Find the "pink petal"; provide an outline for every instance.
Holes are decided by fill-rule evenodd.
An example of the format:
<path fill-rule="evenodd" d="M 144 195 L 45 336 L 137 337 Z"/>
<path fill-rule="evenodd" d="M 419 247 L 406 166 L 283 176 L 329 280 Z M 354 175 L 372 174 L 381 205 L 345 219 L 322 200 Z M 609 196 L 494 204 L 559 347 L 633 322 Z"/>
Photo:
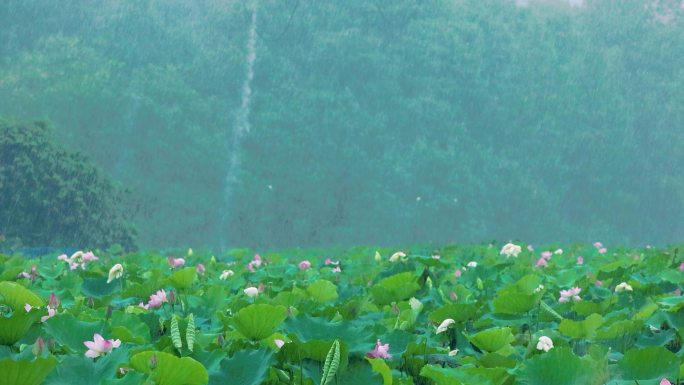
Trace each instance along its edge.
<path fill-rule="evenodd" d="M 96 351 L 92 350 L 89 350 L 85 352 L 85 356 L 91 358 L 96 358 L 100 356 L 100 353 Z"/>
<path fill-rule="evenodd" d="M 89 349 L 92 350 L 96 350 L 97 346 L 96 346 L 95 342 L 91 341 L 84 341 L 84 345 Z"/>

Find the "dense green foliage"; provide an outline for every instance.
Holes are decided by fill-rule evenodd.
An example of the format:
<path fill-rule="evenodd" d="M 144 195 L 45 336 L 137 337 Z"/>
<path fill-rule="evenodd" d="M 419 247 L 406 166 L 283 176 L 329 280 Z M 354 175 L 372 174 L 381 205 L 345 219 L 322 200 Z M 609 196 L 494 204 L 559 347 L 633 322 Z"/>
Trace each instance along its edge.
<path fill-rule="evenodd" d="M 405 253 L 389 249 L 359 248 L 337 251 L 331 249 L 271 252 L 258 257 L 247 250 L 234 250 L 218 257 L 189 250 L 182 260 L 153 253 L 122 254 L 97 252 L 97 260 L 52 255 L 36 260 L 0 255 L 0 374 L 0 385 L 226 385 L 635 385 L 682 384 L 684 327 L 684 261 L 676 248 L 609 249 L 580 245 L 532 251 L 509 245 L 501 250 L 495 245 L 452 245 L 437 249 L 415 247 Z M 96 332 L 112 344 L 96 346 Z M 71 271 L 71 263 L 84 263 Z"/>
<path fill-rule="evenodd" d="M 247 32 L 251 18 L 247 1 L 191 2 L 181 0 L 107 1 L 95 7 L 85 0 L 5 0 L 0 6 L 0 113 L 27 119 L 43 116 L 55 123 L 61 140 L 86 152 L 109 174 L 132 190 L 143 245 L 222 244 L 273 246 L 471 241 L 520 238 L 534 242 L 603 239 L 614 243 L 673 243 L 684 233 L 684 178 L 684 134 L 684 12 L 675 1 L 586 0 L 583 7 L 569 7 L 565 1 L 537 0 L 522 8 L 513 0 L 445 1 L 313 0 L 259 0 L 256 64 L 250 116 L 251 132 L 244 138 L 230 212 L 225 207 L 225 181 L 232 150 L 230 146 L 244 78 Z"/>
<path fill-rule="evenodd" d="M 24 124 L 0 120 L 0 232 L 13 245 L 17 243 L 32 246 L 65 246 L 72 247 L 81 245 L 104 246 L 119 244 L 129 249 L 134 246 L 135 231 L 127 219 L 123 203 L 124 191 L 107 177 L 87 158 L 81 153 L 68 150 L 54 140 L 52 131 L 45 123 L 37 122 Z"/>

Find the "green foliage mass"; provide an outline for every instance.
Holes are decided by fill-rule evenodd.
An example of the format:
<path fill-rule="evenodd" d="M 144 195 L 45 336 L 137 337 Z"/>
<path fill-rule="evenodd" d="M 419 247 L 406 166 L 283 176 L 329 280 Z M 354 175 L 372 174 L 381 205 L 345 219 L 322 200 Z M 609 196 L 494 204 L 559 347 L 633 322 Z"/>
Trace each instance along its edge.
<path fill-rule="evenodd" d="M 22 244 L 32 246 L 104 246 L 119 244 L 127 248 L 134 247 L 135 231 L 127 219 L 123 205 L 124 191 L 107 177 L 83 154 L 68 149 L 54 140 L 51 129 L 43 122 L 23 123 L 0 120 L 0 233 L 11 239 L 18 239 Z"/>
<path fill-rule="evenodd" d="M 501 244 L 402 249 L 407 256 L 393 262 L 388 258 L 374 259 L 375 248 L 359 247 L 350 250 L 312 249 L 261 253 L 261 266 L 248 266 L 252 254 L 243 249 L 215 255 L 196 251 L 185 258 L 185 269 L 194 269 L 201 263 L 206 269 L 182 289 L 173 289 L 175 269 L 169 268 L 167 256 L 148 251 L 129 254 L 102 252 L 84 268 L 49 273 L 57 256 L 48 254 L 39 260 L 0 255 L 0 385 L 110 385 L 114 384 L 183 385 L 357 385 L 361 384 L 406 385 L 659 385 L 665 381 L 680 385 L 684 374 L 684 313 L 681 309 L 684 274 L 681 245 L 668 248 L 611 248 L 605 253 L 592 246 L 563 245 L 563 252 L 551 255 L 546 267 L 534 266 L 540 253 L 554 246 L 528 250 L 525 244 L 517 257 L 500 255 Z M 112 291 L 94 298 L 84 290 L 88 279 L 105 280 L 113 263 L 124 265 L 124 274 L 111 283 Z M 530 291 L 536 294 L 534 306 L 499 307 L 496 298 L 513 293 L 521 296 Z M 617 263 L 627 267 L 597 282 L 597 275 Z M 579 299 L 561 303 L 563 292 L 573 286 L 579 291 Z M 158 303 L 141 306 L 153 292 L 167 292 Z M 92 349 L 96 333 L 113 344 Z M 393 289 L 399 286 L 398 276 L 411 287 L 409 295 Z M 37 263 L 39 275 L 26 278 L 16 271 L 29 271 Z M 256 296 L 248 296 L 243 290 L 251 284 L 260 287 Z M 326 264 L 324 256 L 335 254 L 339 265 Z M 440 255 L 438 266 L 423 263 L 433 255 Z M 305 270 L 297 268 L 304 257 L 312 264 Z M 378 296 L 377 287 L 382 287 L 388 294 Z M 397 250 L 380 249 L 382 256 Z M 235 274 L 221 277 L 228 268 Z M 48 301 L 51 292 L 59 299 Z"/>

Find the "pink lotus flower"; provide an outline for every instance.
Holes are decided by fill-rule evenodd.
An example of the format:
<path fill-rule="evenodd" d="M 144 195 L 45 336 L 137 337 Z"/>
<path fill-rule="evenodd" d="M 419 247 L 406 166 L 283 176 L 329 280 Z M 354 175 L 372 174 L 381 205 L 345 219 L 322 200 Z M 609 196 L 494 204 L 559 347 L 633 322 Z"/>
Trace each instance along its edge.
<path fill-rule="evenodd" d="M 48 315 L 46 316 L 42 316 L 41 318 L 41 322 L 44 322 L 55 315 L 56 315 L 57 311 L 57 306 L 53 307 L 52 308 L 49 304 L 46 308 L 47 312 L 48 310 Z M 26 303 L 24 307 L 24 308 L 27 313 L 31 311 L 33 309 L 40 309 L 40 307 L 34 307 L 27 303 Z"/>
<path fill-rule="evenodd" d="M 311 263 L 307 260 L 302 260 L 298 265 L 299 269 L 304 270 L 311 268 Z"/>
<path fill-rule="evenodd" d="M 19 278 L 23 278 L 32 280 L 32 281 L 36 279 L 38 275 L 37 271 L 37 267 L 36 265 L 32 265 L 30 272 L 22 272 L 16 277 Z"/>
<path fill-rule="evenodd" d="M 563 303 L 568 302 L 572 300 L 576 302 L 582 300 L 579 296 L 581 289 L 577 287 L 574 287 L 568 290 L 561 290 L 560 293 L 559 303 Z"/>
<path fill-rule="evenodd" d="M 549 259 L 553 256 L 552 255 L 551 251 L 545 251 L 541 253 L 541 258 L 548 260 Z"/>
<path fill-rule="evenodd" d="M 603 244 L 602 243 L 597 241 L 593 245 L 596 249 L 600 249 L 603 248 Z"/>
<path fill-rule="evenodd" d="M 46 321 L 50 318 L 57 314 L 57 312 L 56 308 L 53 308 L 49 306 L 47 307 L 48 315 L 44 316 L 41 317 L 41 322 L 45 322 Z"/>
<path fill-rule="evenodd" d="M 339 273 L 341 272 L 341 268 L 338 266 L 337 266 L 331 270 L 333 271 L 331 272 L 335 273 Z"/>
<path fill-rule="evenodd" d="M 377 339 L 375 347 L 372 351 L 367 353 L 367 357 L 372 358 L 378 358 L 391 359 L 392 356 L 389 353 L 389 344 L 385 344 L 383 346 L 380 339 Z"/>
<path fill-rule="evenodd" d="M 679 269 L 680 271 L 684 271 L 684 262 L 682 262 L 681 264 L 680 262 Z"/>
<path fill-rule="evenodd" d="M 325 265 L 338 265 L 339 263 L 339 261 L 334 261 L 330 258 L 326 258 L 324 262 Z"/>
<path fill-rule="evenodd" d="M 122 342 L 119 340 L 114 340 L 110 339 L 106 340 L 99 334 L 95 333 L 93 341 L 84 341 L 84 344 L 88 349 L 85 354 L 86 357 L 93 358 L 103 356 L 111 352 L 114 348 L 118 348 Z"/>
<path fill-rule="evenodd" d="M 196 271 L 198 274 L 203 275 L 205 273 L 205 269 L 206 270 L 204 265 L 200 263 L 196 267 Z"/>
<path fill-rule="evenodd" d="M 458 269 L 454 271 L 454 275 L 457 279 L 458 278 L 462 276 L 462 271 L 459 269 Z"/>
<path fill-rule="evenodd" d="M 148 303 L 149 306 L 153 308 L 160 307 L 164 302 L 168 302 L 168 301 L 165 290 L 161 289 L 154 294 L 150 296 L 150 300 Z"/>
<path fill-rule="evenodd" d="M 174 268 L 182 266 L 185 264 L 185 259 L 183 258 L 178 258 L 168 257 L 168 263 L 171 268 Z"/>
<path fill-rule="evenodd" d="M 577 259 L 577 265 L 582 265 L 584 264 L 584 260 L 582 256 L 578 256 Z"/>
<path fill-rule="evenodd" d="M 262 260 L 259 254 L 255 254 L 253 260 L 248 263 L 248 268 L 250 272 L 255 272 L 255 268 L 257 268 L 261 266 L 262 262 Z"/>
<path fill-rule="evenodd" d="M 94 255 L 91 251 L 88 252 L 84 253 L 81 255 L 81 259 L 85 262 L 89 262 L 94 261 L 100 259 Z"/>
<path fill-rule="evenodd" d="M 279 349 L 283 347 L 281 346 L 284 346 L 285 343 L 286 342 L 280 339 L 274 339 L 274 343 Z"/>
<path fill-rule="evenodd" d="M 70 270 L 74 270 L 78 268 L 85 269 L 87 263 L 100 259 L 91 252 L 85 253 L 81 251 L 76 251 L 71 257 L 67 257 L 66 254 L 59 255 L 57 259 L 68 263 Z"/>
<path fill-rule="evenodd" d="M 672 385 L 672 383 L 668 380 L 666 378 L 662 378 L 659 384 L 660 385 Z"/>
<path fill-rule="evenodd" d="M 162 306 L 163 303 L 168 302 L 167 296 L 165 290 L 161 289 L 154 294 L 150 295 L 148 303 L 146 305 L 141 302 L 139 306 L 145 309 L 156 308 Z"/>
<path fill-rule="evenodd" d="M 607 248 L 603 247 L 604 248 L 601 248 L 597 251 L 601 254 L 605 254 L 607 252 Z"/>
<path fill-rule="evenodd" d="M 536 267 L 544 267 L 548 265 L 548 264 L 547 260 L 543 257 L 541 257 L 536 261 L 535 266 Z"/>
<path fill-rule="evenodd" d="M 54 292 L 51 292 L 51 294 L 49 298 L 48 306 L 55 308 L 57 308 L 59 305 L 59 298 L 56 296 Z"/>
<path fill-rule="evenodd" d="M 602 286 L 602 282 L 599 280 L 597 280 L 594 282 L 595 286 L 599 287 Z"/>

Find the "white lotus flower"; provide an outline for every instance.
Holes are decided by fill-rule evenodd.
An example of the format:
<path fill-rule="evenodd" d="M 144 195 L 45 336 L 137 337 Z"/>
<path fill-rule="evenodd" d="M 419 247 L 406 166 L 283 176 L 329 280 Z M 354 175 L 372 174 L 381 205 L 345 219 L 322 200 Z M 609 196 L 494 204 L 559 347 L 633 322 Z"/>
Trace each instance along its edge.
<path fill-rule="evenodd" d="M 377 262 L 380 262 L 382 258 L 379 252 L 377 251 L 376 251 L 374 256 L 374 260 Z"/>
<path fill-rule="evenodd" d="M 255 287 L 249 287 L 243 290 L 244 292 L 247 296 L 252 298 L 256 296 L 258 293 L 259 292 L 257 288 Z"/>
<path fill-rule="evenodd" d="M 459 349 L 457 349 L 450 351 L 448 354 L 448 356 L 453 357 L 457 355 L 459 351 Z"/>
<path fill-rule="evenodd" d="M 520 246 L 510 243 L 508 243 L 502 247 L 500 254 L 504 255 L 508 258 L 512 256 L 513 257 L 517 257 L 518 255 L 522 250 Z"/>
<path fill-rule="evenodd" d="M 542 350 L 545 352 L 547 352 L 554 347 L 553 342 L 549 337 L 545 336 L 540 336 L 538 342 L 536 346 L 537 350 Z"/>
<path fill-rule="evenodd" d="M 423 308 L 423 304 L 417 299 L 414 297 L 412 297 L 409 301 L 410 306 L 413 311 L 419 311 Z"/>
<path fill-rule="evenodd" d="M 109 271 L 107 283 L 111 283 L 113 280 L 121 278 L 123 274 L 124 270 L 122 264 L 115 264 Z"/>
<path fill-rule="evenodd" d="M 229 277 L 233 276 L 234 274 L 235 273 L 231 270 L 224 270 L 219 277 L 219 279 L 224 280 L 225 280 Z"/>
<path fill-rule="evenodd" d="M 449 319 L 446 319 L 439 325 L 437 329 L 436 334 L 439 334 L 445 331 L 449 328 L 449 326 L 455 323 L 456 322 L 452 319 L 448 318 Z"/>
<path fill-rule="evenodd" d="M 630 285 L 625 282 L 622 282 L 615 287 L 615 292 L 632 291 L 633 291 L 633 289 Z"/>
<path fill-rule="evenodd" d="M 473 261 L 470 262 L 466 265 L 469 267 L 473 267 L 471 268 L 477 267 L 478 263 L 477 265 L 477 262 Z"/>
<path fill-rule="evenodd" d="M 396 252 L 389 258 L 390 263 L 391 262 L 395 262 L 399 260 L 401 258 L 402 262 L 404 259 L 405 261 L 406 255 L 404 252 L 400 251 Z"/>

